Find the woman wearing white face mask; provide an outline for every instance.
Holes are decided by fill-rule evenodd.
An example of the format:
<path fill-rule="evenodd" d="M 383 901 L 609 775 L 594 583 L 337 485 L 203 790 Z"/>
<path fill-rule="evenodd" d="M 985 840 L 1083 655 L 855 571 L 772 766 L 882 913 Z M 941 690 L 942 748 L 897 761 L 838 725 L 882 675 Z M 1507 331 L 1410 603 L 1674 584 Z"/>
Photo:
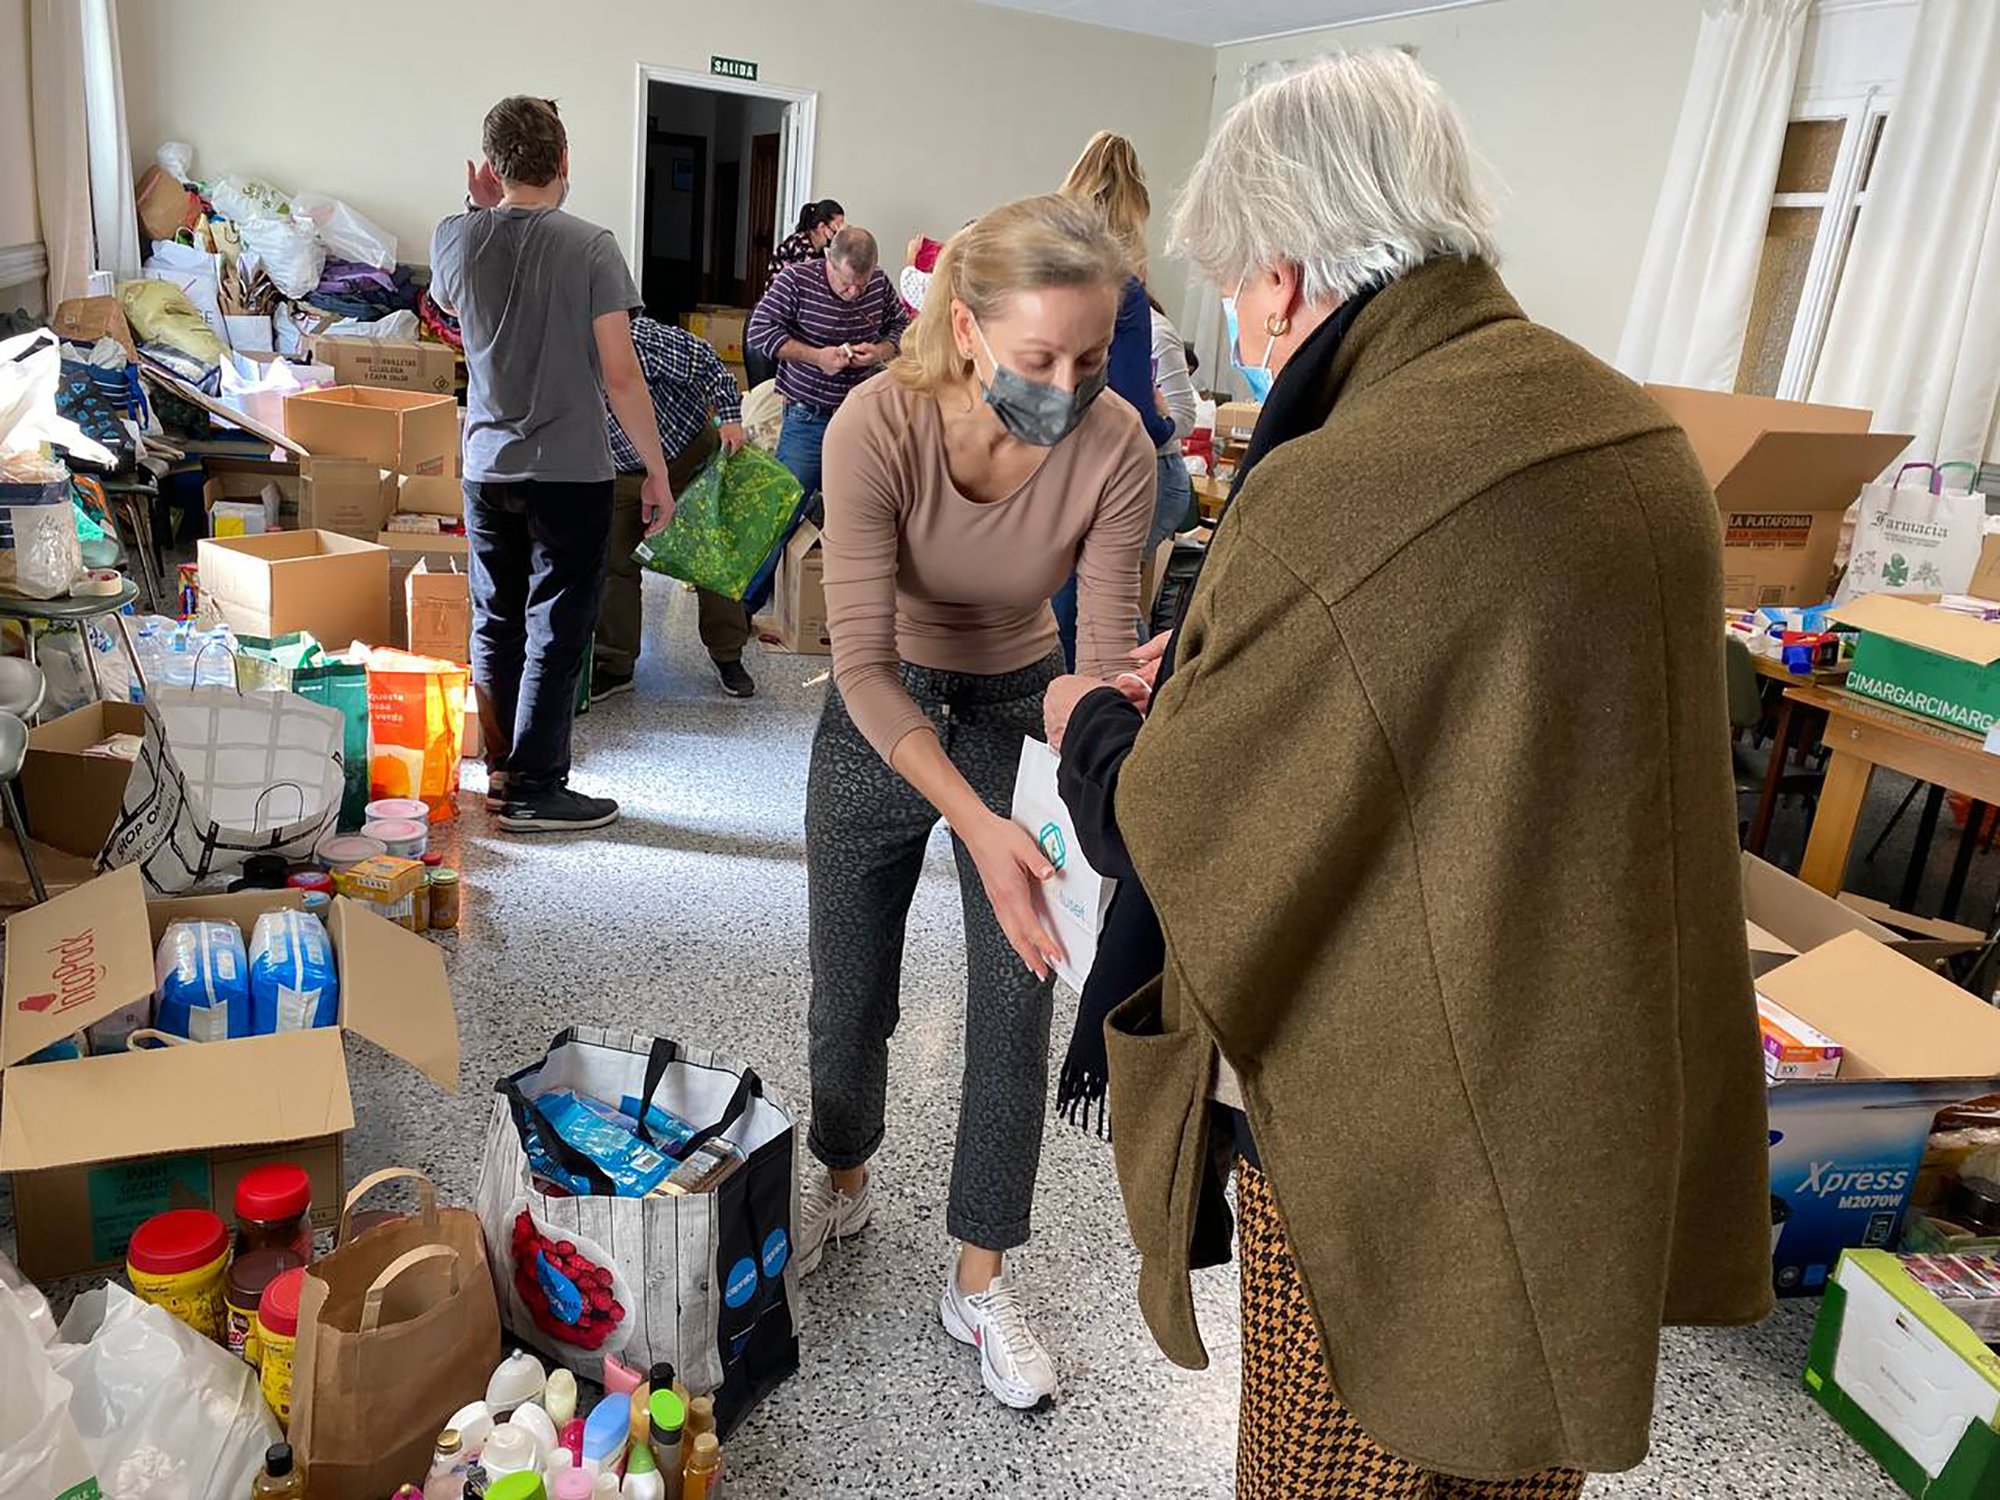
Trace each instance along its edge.
<path fill-rule="evenodd" d="M 930 833 L 941 815 L 954 831 L 967 939 L 966 1062 L 947 1227 L 961 1248 L 940 1302 L 946 1329 L 980 1350 L 984 1383 L 1005 1404 L 1027 1409 L 1056 1395 L 1055 1367 L 1030 1330 L 1002 1256 L 1026 1241 L 1045 1110 L 1054 945 L 1037 918 L 1035 884 L 1052 872 L 1036 841 L 1006 816 L 1023 736 L 1040 731 L 1042 690 L 1063 669 L 1049 599 L 1072 570 L 1080 577 L 1079 650 L 1084 671 L 1107 681 L 1128 665 L 1143 545 L 1154 506 L 1154 449 L 1129 405 L 1100 399 L 1126 258 L 1087 206 L 1054 195 L 1002 206 L 956 234 L 938 259 L 923 318 L 891 369 L 852 392 L 827 431 L 824 457 L 825 581 L 835 678 L 813 748 L 806 813 L 813 989 L 809 1020 L 813 1091 L 812 1150 L 829 1171 L 808 1174 L 796 1238 L 801 1270 L 814 1269 L 828 1244 L 860 1231 L 874 1210 L 868 1163 L 884 1138 L 889 1038 L 897 1023 L 903 928 Z"/>

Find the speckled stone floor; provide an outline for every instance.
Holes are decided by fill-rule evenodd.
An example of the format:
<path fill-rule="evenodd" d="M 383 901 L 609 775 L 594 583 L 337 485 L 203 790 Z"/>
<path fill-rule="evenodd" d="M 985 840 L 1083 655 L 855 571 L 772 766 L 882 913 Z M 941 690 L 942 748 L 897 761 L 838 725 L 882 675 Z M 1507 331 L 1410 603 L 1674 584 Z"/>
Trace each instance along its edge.
<path fill-rule="evenodd" d="M 423 1166 L 454 1201 L 471 1201 L 494 1077 L 529 1060 L 560 1027 L 580 1021 L 630 1025 L 714 1045 L 753 1061 L 775 1092 L 802 1108 L 807 1097 L 805 895 L 801 822 L 807 752 L 827 661 L 752 651 L 759 696 L 744 703 L 723 698 L 695 641 L 692 600 L 649 579 L 649 644 L 633 694 L 597 708 L 578 726 L 577 785 L 621 797 L 627 816 L 607 833 L 530 842 L 499 837 L 471 795 L 459 831 L 467 889 L 450 975 L 464 1033 L 463 1092 L 452 1098 L 361 1041 L 349 1049 L 359 1123 L 348 1148 L 351 1178 L 390 1162 Z M 1231 1488 L 1238 1343 L 1232 1272 L 1204 1273 L 1196 1291 L 1215 1364 L 1201 1375 L 1174 1369 L 1153 1348 L 1133 1303 L 1136 1262 L 1127 1242 L 1108 1147 L 1060 1123 L 1051 1124 L 1043 1156 L 1035 1242 L 1017 1259 L 1041 1333 L 1061 1369 L 1065 1398 L 1053 1412 L 1024 1417 L 997 1408 L 981 1388 L 974 1357 L 942 1333 L 934 1305 L 948 1256 L 942 1208 L 959 1074 L 962 974 L 957 887 L 940 837 L 911 915 L 889 1137 L 879 1160 L 876 1223 L 807 1283 L 802 1368 L 729 1445 L 730 1494 L 745 1500 L 802 1500 L 833 1495 L 1067 1497 L 1226 1496 Z M 1634 1473 L 1593 1480 L 1590 1496 L 1677 1500 L 1891 1496 L 1889 1481 L 1804 1397 L 1797 1380 L 1817 1304 L 1791 1303 L 1759 1330 L 1666 1335 L 1652 1460 Z M 0 1244 L 12 1244 L 11 1205 L 0 1197 Z M 1074 997 L 1062 998 L 1055 1032 L 1066 1039 Z"/>

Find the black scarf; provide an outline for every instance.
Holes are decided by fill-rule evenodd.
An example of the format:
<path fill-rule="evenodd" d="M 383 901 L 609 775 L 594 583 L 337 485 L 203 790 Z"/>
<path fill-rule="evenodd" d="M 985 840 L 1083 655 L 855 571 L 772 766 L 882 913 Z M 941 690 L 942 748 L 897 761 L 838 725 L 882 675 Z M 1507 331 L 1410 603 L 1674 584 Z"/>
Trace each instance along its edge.
<path fill-rule="evenodd" d="M 1073 1123 L 1107 1137 L 1108 1062 L 1103 1030 L 1110 1012 L 1157 977 L 1165 966 L 1164 944 L 1156 915 L 1139 881 L 1127 877 L 1120 882 L 1105 919 L 1093 967 L 1082 992 L 1077 1019 L 1058 1079 L 1057 1111 Z M 1357 317 L 1386 283 L 1376 283 L 1354 294 L 1306 340 L 1276 378 L 1216 526 L 1224 525 L 1245 480 L 1264 456 L 1282 444 L 1324 427 L 1338 392 L 1333 366 L 1338 352 Z M 1107 811 L 1118 769 L 1142 721 L 1116 693 L 1087 696 L 1064 739 L 1062 792 L 1078 817 L 1078 792 Z M 1185 614 L 1184 605 L 1156 677 L 1155 692 L 1165 685 L 1175 666 Z M 1091 732 L 1082 734 L 1087 705 Z"/>

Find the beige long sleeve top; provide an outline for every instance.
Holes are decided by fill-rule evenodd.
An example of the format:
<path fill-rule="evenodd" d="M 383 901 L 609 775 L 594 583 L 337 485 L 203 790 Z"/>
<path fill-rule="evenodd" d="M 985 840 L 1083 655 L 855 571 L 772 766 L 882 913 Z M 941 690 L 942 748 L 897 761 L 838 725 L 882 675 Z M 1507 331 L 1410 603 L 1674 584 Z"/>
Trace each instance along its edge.
<path fill-rule="evenodd" d="M 1078 578 L 1078 671 L 1108 680 L 1130 667 L 1145 539 L 1156 502 L 1156 456 L 1136 412 L 1109 391 L 1098 398 L 1080 425 L 1015 492 L 996 502 L 974 502 L 956 489 L 948 470 L 942 421 L 934 398 L 910 391 L 885 373 L 852 392 L 830 425 L 823 444 L 824 578 L 835 682 L 857 726 L 886 760 L 903 736 L 931 725 L 901 683 L 900 664 L 987 675 L 1020 671 L 1046 656 L 1058 641 L 1050 600 L 1074 570 Z"/>

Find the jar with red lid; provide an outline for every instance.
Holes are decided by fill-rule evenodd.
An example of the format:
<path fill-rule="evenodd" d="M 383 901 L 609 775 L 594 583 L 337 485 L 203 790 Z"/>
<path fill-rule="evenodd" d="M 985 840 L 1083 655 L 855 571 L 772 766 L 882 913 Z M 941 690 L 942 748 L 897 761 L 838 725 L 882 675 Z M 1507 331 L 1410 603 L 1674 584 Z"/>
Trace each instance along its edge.
<path fill-rule="evenodd" d="M 307 1171 L 293 1163 L 272 1163 L 249 1170 L 237 1184 L 234 1203 L 237 1224 L 235 1247 L 238 1256 L 262 1249 L 287 1249 L 308 1263 L 312 1255 L 312 1231 L 310 1222 L 311 1186 Z"/>
<path fill-rule="evenodd" d="M 331 875 L 324 871 L 308 869 L 295 872 L 288 877 L 287 883 L 290 888 L 306 891 L 319 891 L 331 894 L 334 890 L 334 883 Z"/>
<path fill-rule="evenodd" d="M 127 1273 L 134 1292 L 142 1299 L 158 1305 L 206 1337 L 221 1343 L 225 1326 L 224 1275 L 230 1249 L 228 1231 L 219 1216 L 205 1209 L 180 1209 L 155 1215 L 139 1226 L 128 1245 Z"/>
<path fill-rule="evenodd" d="M 266 1286 L 259 1301 L 255 1334 L 257 1343 L 260 1385 L 265 1398 L 281 1425 L 288 1423 L 291 1412 L 294 1362 L 300 1305 L 305 1269 L 295 1268 L 281 1273 Z"/>

